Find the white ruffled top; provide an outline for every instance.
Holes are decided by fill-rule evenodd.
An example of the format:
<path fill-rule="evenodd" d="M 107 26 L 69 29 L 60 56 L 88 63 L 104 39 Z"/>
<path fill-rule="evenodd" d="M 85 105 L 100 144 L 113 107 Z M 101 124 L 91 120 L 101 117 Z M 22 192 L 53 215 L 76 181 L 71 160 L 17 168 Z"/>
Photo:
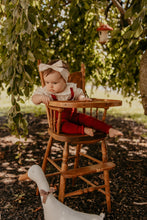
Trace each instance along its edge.
<path fill-rule="evenodd" d="M 38 87 L 35 91 L 33 95 L 37 95 L 36 94 L 40 95 L 44 95 L 49 96 L 50 100 L 54 100 L 53 99 L 51 94 L 55 95 L 58 101 L 65 101 L 70 100 L 71 96 L 71 92 L 70 88 L 73 88 L 74 96 L 72 100 L 77 100 L 80 95 L 84 95 L 83 90 L 79 88 L 76 87 L 78 86 L 74 83 L 67 83 L 67 85 L 64 91 L 60 93 L 52 93 L 48 91 L 47 92 L 46 86 L 42 88 L 43 87 Z"/>

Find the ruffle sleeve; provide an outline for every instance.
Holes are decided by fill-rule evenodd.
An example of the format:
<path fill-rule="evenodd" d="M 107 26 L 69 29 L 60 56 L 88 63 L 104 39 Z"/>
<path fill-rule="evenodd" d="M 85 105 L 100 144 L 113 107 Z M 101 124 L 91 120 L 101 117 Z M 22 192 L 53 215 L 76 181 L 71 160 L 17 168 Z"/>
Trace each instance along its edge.
<path fill-rule="evenodd" d="M 34 91 L 33 95 L 44 95 L 49 96 L 50 100 L 53 100 L 51 94 L 46 91 L 45 87 L 41 88 L 43 87 L 39 87 Z"/>
<path fill-rule="evenodd" d="M 82 89 L 81 88 L 77 88 L 77 85 L 75 83 L 73 86 L 74 96 L 74 100 L 77 100 L 80 95 L 84 95 L 84 93 Z"/>

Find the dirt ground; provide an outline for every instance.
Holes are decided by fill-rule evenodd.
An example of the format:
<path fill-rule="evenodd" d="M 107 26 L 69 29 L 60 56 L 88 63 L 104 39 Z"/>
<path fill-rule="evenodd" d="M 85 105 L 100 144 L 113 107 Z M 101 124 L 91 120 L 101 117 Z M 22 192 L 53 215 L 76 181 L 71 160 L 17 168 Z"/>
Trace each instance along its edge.
<path fill-rule="evenodd" d="M 105 213 L 105 220 L 147 220 L 147 198 L 146 194 L 147 190 L 147 179 L 146 175 L 147 167 L 147 138 L 142 134 L 147 133 L 147 129 L 141 124 L 138 124 L 131 119 L 115 118 L 109 115 L 106 121 L 114 127 L 123 131 L 124 136 L 120 138 L 108 138 L 107 141 L 109 161 L 113 161 L 116 165 L 114 169 L 110 171 L 111 200 L 112 204 L 112 210 L 111 215 L 107 213 L 104 195 L 99 192 L 94 192 L 86 194 L 82 196 L 78 196 L 65 199 L 65 204 L 74 209 L 82 212 L 99 214 L 101 213 Z M 48 139 L 46 115 L 42 115 L 37 117 L 31 114 L 26 115 L 29 125 L 29 134 L 27 140 L 23 139 L 16 143 L 16 137 L 10 134 L 6 124 L 7 121 L 5 117 L 0 117 L 0 188 L 0 220 L 33 220 L 43 220 L 43 209 L 42 209 L 40 197 L 35 195 L 36 191 L 36 185 L 33 181 L 18 182 L 18 176 L 28 170 L 31 165 L 36 164 L 41 165 L 47 142 Z M 89 146 L 83 146 L 83 151 L 88 153 L 96 157 L 100 154 L 100 145 L 91 145 Z M 60 143 L 54 142 L 54 147 L 53 149 L 55 157 L 61 155 L 63 146 Z M 54 193 L 56 197 L 58 192 L 59 178 L 49 178 L 49 183 L 57 186 L 57 192 Z M 92 179 L 96 182 L 102 181 L 103 177 L 101 174 L 96 174 Z M 70 152 L 74 153 L 74 147 L 70 146 Z M 85 165 L 85 161 L 81 161 L 81 165 Z M 52 169 L 50 166 L 48 169 Z"/>

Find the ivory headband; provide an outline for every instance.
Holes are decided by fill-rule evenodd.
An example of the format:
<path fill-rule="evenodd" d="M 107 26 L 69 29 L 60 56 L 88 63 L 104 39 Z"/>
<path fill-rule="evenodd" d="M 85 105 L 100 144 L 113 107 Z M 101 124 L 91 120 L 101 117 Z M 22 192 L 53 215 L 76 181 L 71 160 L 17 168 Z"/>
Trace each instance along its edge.
<path fill-rule="evenodd" d="M 60 60 L 55 63 L 51 65 L 41 63 L 39 66 L 39 71 L 44 71 L 50 68 L 60 73 L 61 75 L 65 80 L 67 82 L 69 74 L 69 71 L 67 69 L 63 68 L 63 65 L 61 60 Z"/>

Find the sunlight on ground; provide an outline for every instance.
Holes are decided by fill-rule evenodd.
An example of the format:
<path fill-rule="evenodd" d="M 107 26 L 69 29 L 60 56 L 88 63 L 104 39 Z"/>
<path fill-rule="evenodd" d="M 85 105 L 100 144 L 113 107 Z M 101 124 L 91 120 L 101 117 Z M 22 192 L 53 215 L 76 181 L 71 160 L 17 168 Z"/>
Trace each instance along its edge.
<path fill-rule="evenodd" d="M 25 138 L 20 138 L 18 139 L 16 136 L 12 135 L 7 135 L 5 138 L 5 136 L 0 138 L 1 144 L 0 142 L 1 146 L 1 147 L 5 147 L 6 145 L 10 146 L 14 144 L 17 144 L 15 143 L 19 140 L 19 142 L 25 143 L 23 144 L 25 145 L 29 143 L 32 143 L 34 141 L 31 139 L 31 135 L 26 141 Z"/>

